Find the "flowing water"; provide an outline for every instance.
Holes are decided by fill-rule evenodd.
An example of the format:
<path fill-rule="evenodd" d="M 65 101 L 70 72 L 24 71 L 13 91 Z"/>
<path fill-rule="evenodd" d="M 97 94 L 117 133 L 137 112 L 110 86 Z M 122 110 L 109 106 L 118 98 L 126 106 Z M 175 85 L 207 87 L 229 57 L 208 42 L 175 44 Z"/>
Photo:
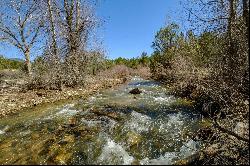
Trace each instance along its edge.
<path fill-rule="evenodd" d="M 148 80 L 144 80 L 138 77 L 134 77 L 130 83 L 115 89 L 104 90 L 97 94 L 90 97 L 86 100 L 80 100 L 50 105 L 40 106 L 11 117 L 1 119 L 0 124 L 0 164 L 173 164 L 174 162 L 187 157 L 197 152 L 201 147 L 203 143 L 192 140 L 190 136 L 194 132 L 200 128 L 201 122 L 200 116 L 196 114 L 190 108 L 183 106 L 178 106 L 181 100 L 169 95 L 166 89 L 156 82 Z M 135 95 L 129 94 L 130 90 L 136 87 L 143 91 L 141 94 Z"/>

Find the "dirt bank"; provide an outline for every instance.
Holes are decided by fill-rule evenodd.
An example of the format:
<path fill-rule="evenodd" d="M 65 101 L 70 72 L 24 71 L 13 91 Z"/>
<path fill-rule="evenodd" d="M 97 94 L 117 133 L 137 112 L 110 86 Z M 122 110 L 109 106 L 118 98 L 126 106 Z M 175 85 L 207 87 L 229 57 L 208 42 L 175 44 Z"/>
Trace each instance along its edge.
<path fill-rule="evenodd" d="M 117 85 L 125 83 L 123 79 L 100 78 L 88 78 L 87 83 L 84 87 L 72 88 L 65 88 L 61 91 L 57 90 L 46 90 L 42 89 L 38 90 L 23 90 L 21 84 L 15 84 L 15 86 L 11 86 L 11 80 L 7 80 L 1 83 L 0 92 L 0 118 L 9 115 L 14 114 L 26 108 L 30 108 L 41 104 L 48 103 L 52 103 L 60 100 L 69 99 L 80 97 L 86 97 L 97 92 L 98 91 L 104 88 L 111 88 Z"/>

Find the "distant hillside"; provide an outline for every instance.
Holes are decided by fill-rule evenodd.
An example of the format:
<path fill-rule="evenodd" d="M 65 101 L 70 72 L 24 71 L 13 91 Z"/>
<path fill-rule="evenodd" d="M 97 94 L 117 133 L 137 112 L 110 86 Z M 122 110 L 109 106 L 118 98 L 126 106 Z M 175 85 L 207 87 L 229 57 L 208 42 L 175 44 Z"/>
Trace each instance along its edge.
<path fill-rule="evenodd" d="M 7 58 L 10 60 L 19 61 L 20 62 L 24 62 L 24 60 L 19 58 Z"/>
<path fill-rule="evenodd" d="M 6 58 L 2 55 L 0 55 L 0 70 L 7 69 L 19 69 L 23 67 L 24 61 L 24 60 L 17 58 Z"/>

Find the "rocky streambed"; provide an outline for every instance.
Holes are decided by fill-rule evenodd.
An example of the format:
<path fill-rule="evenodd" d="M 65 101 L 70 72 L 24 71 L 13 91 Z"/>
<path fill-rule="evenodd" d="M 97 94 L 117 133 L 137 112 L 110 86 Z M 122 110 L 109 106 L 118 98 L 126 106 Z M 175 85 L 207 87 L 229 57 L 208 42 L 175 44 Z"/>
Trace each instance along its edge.
<path fill-rule="evenodd" d="M 63 100 L 69 100 L 77 98 L 85 98 L 95 93 L 101 89 L 110 88 L 124 83 L 123 79 L 117 79 L 109 78 L 111 79 L 97 78 L 86 78 L 86 87 L 70 88 L 65 88 L 61 91 L 57 90 L 51 90 L 37 89 L 27 90 L 27 86 L 23 80 L 6 80 L 0 83 L 0 118 L 5 116 L 12 115 L 18 113 L 23 110 L 26 110 L 35 106 L 47 103 L 54 103 Z"/>
<path fill-rule="evenodd" d="M 199 114 L 192 110 L 188 102 L 170 95 L 168 95 L 168 91 L 155 81 L 145 80 L 135 76 L 130 83 L 116 88 L 103 90 L 96 94 L 86 99 L 79 99 L 57 104 L 54 104 L 33 108 L 37 110 L 28 111 L 12 116 L 0 119 L 0 164 L 174 164 L 175 162 L 197 153 L 202 147 L 202 142 L 193 139 L 192 136 L 204 123 Z M 136 88 L 140 89 L 141 94 L 131 94 L 130 91 Z"/>

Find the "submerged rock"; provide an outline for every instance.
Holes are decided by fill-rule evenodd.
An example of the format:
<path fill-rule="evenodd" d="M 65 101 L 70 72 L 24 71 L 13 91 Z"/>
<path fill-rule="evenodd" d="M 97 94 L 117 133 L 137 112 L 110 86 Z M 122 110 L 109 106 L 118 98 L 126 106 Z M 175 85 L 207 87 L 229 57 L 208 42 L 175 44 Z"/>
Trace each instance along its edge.
<path fill-rule="evenodd" d="M 77 123 L 77 119 L 74 117 L 73 117 L 69 119 L 68 123 L 71 127 L 76 126 Z"/>
<path fill-rule="evenodd" d="M 174 165 L 189 165 L 196 164 L 194 163 L 200 160 L 200 153 L 196 153 L 194 154 L 193 154 L 189 156 L 184 159 L 179 160 L 174 163 Z"/>
<path fill-rule="evenodd" d="M 55 158 L 55 162 L 61 165 L 67 165 L 70 161 L 70 160 L 72 157 L 72 153 L 62 152 L 64 153 L 59 153 Z"/>
<path fill-rule="evenodd" d="M 140 94 L 142 91 L 137 88 L 133 89 L 130 91 L 128 92 L 131 94 Z"/>
<path fill-rule="evenodd" d="M 93 109 L 92 112 L 97 115 L 100 116 L 106 116 L 117 121 L 121 120 L 121 118 L 117 112 L 107 112 L 104 110 Z"/>
<path fill-rule="evenodd" d="M 74 143 L 75 142 L 75 138 L 74 135 L 65 135 L 63 139 L 64 140 L 59 141 L 58 144 L 60 144 L 63 145 L 61 144 Z"/>
<path fill-rule="evenodd" d="M 128 132 L 127 135 L 127 142 L 129 146 L 131 146 L 138 145 L 142 140 L 142 139 L 141 135 L 134 132 Z"/>

